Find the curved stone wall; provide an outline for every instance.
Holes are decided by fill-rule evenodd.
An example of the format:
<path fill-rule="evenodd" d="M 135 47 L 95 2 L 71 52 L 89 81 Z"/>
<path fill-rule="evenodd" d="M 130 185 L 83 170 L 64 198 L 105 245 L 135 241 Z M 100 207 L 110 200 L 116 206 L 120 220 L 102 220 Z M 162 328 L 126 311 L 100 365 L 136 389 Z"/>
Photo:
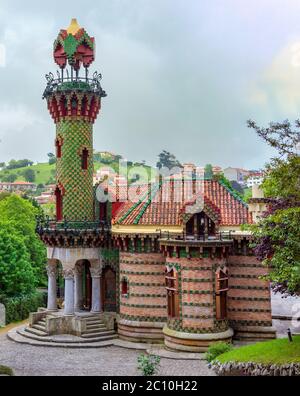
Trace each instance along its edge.
<path fill-rule="evenodd" d="M 166 346 L 172 349 L 190 351 L 204 351 L 213 342 L 221 340 L 226 341 L 230 341 L 233 334 L 229 329 L 227 320 L 216 320 L 215 273 L 218 268 L 226 266 L 226 258 L 190 258 L 166 257 L 166 265 L 170 267 L 174 266 L 178 272 L 179 286 L 179 291 L 180 317 L 169 319 L 167 325 L 164 330 Z"/>
<path fill-rule="evenodd" d="M 165 279 L 165 257 L 159 253 L 138 253 L 120 252 L 120 281 L 119 285 L 120 295 L 120 316 L 118 326 L 118 331 L 120 338 L 132 341 L 145 342 L 157 342 L 163 340 L 162 329 L 167 320 L 167 313 Z M 127 295 L 122 295 L 122 281 L 127 280 L 128 290 Z"/>

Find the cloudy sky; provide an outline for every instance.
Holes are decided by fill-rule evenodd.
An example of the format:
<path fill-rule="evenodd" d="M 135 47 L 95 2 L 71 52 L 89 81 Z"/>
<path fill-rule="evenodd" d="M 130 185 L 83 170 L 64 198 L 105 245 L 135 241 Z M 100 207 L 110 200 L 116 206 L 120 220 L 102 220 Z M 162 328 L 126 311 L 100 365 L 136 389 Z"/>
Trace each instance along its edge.
<path fill-rule="evenodd" d="M 103 100 L 102 114 L 94 126 L 94 149 L 114 151 L 133 161 L 144 160 L 154 165 L 158 153 L 163 149 L 171 151 L 183 162 L 193 162 L 200 165 L 210 162 L 216 165 L 260 168 L 273 153 L 246 126 L 246 120 L 251 117 L 264 126 L 271 120 L 295 119 L 299 117 L 300 103 L 300 2 L 296 0 L 126 0 L 71 1 L 0 0 L 0 162 L 12 159 L 29 158 L 35 161 L 45 161 L 47 152 L 53 151 L 54 127 L 41 96 L 45 85 L 45 73 L 56 70 L 52 55 L 52 44 L 60 29 L 68 26 L 71 18 L 76 17 L 80 25 L 96 38 L 98 56 L 92 67 L 103 74 L 102 84 L 109 96 Z"/>

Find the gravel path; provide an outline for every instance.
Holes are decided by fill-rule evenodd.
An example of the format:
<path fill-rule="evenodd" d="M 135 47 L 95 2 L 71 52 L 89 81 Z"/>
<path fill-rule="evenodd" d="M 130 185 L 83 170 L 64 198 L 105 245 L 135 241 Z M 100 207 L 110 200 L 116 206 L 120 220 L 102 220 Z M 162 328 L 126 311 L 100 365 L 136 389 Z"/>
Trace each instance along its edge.
<path fill-rule="evenodd" d="M 0 365 L 6 365 L 12 368 L 17 376 L 39 376 L 43 375 L 54 376 L 66 375 L 67 376 L 85 376 L 89 375 L 108 376 L 134 376 L 138 375 L 137 368 L 137 357 L 141 351 L 131 350 L 114 346 L 96 349 L 74 349 L 47 347 L 40 347 L 21 344 L 8 340 L 5 335 L 0 335 Z M 181 376 L 201 375 L 206 376 L 215 375 L 212 371 L 207 368 L 205 361 L 197 360 L 178 360 L 162 358 L 159 375 Z"/>

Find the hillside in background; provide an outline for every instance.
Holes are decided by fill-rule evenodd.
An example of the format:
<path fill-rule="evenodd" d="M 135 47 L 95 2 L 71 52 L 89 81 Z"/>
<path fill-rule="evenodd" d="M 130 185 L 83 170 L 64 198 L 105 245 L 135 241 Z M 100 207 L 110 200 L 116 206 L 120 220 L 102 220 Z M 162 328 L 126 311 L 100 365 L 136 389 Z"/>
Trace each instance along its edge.
<path fill-rule="evenodd" d="M 48 163 L 39 163 L 37 164 L 11 169 L 3 168 L 0 172 L 0 181 L 7 181 L 11 182 L 16 181 L 31 181 L 38 185 L 55 184 L 55 163 L 50 164 Z M 105 154 L 94 152 L 94 172 L 103 167 L 111 167 L 115 172 L 119 172 L 119 161 L 123 157 L 113 154 L 104 152 Z M 138 162 L 127 161 L 127 172 L 130 176 L 130 180 L 136 180 L 132 171 L 132 167 L 143 166 L 146 170 L 149 176 L 151 171 L 155 172 L 154 168 L 145 164 L 144 161 Z M 139 178 L 140 182 L 147 181 L 146 175 Z M 30 177 L 25 177 L 29 170 L 33 172 L 29 172 Z"/>

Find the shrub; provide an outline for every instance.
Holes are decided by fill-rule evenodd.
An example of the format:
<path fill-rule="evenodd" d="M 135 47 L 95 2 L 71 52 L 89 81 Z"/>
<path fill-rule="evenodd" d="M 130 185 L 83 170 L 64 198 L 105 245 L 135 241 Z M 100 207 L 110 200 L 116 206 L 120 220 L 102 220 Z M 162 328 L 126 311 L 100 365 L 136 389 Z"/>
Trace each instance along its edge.
<path fill-rule="evenodd" d="M 9 367 L 1 365 L 0 366 L 0 374 L 3 375 L 14 376 L 13 370 Z"/>
<path fill-rule="evenodd" d="M 224 342 L 218 342 L 214 343 L 209 347 L 205 357 L 208 362 L 212 362 L 216 357 L 226 352 L 229 352 L 233 348 L 231 344 Z"/>
<path fill-rule="evenodd" d="M 138 370 L 140 370 L 144 376 L 148 376 L 153 375 L 158 373 L 159 369 L 160 361 L 160 357 L 155 355 L 148 355 L 140 354 L 138 357 Z"/>
<path fill-rule="evenodd" d="M 0 301 L 5 305 L 6 311 L 6 324 L 23 320 L 28 318 L 30 312 L 37 311 L 38 308 L 45 306 L 45 298 L 43 293 L 36 292 L 28 295 L 15 297 L 0 297 Z"/>

